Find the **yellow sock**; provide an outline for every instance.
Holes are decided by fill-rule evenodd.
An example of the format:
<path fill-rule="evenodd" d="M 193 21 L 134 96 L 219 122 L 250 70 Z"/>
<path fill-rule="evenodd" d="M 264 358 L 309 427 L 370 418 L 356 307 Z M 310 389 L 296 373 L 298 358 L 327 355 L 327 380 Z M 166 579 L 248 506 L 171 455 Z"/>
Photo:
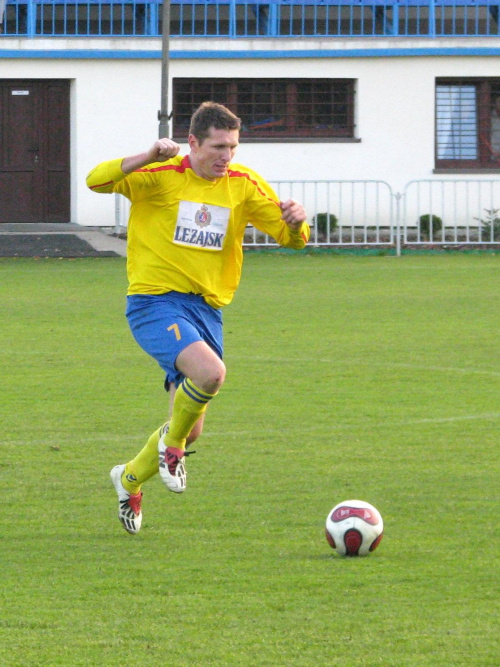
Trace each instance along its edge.
<path fill-rule="evenodd" d="M 165 434 L 164 441 L 167 446 L 172 446 L 181 449 L 185 449 L 187 438 L 200 416 L 206 411 L 208 403 L 216 394 L 210 394 L 199 389 L 189 378 L 185 378 L 177 389 L 174 400 L 171 419 L 169 423 L 168 433 Z"/>
<path fill-rule="evenodd" d="M 156 430 L 150 437 L 146 445 L 135 458 L 126 464 L 125 471 L 122 477 L 122 483 L 124 487 L 129 493 L 134 494 L 138 493 L 142 484 L 159 471 L 158 444 L 163 427 Z"/>
<path fill-rule="evenodd" d="M 164 441 L 166 445 L 184 449 L 187 437 L 198 420 L 207 408 L 208 402 L 216 395 L 201 391 L 190 379 L 186 378 L 177 389 L 174 400 L 172 415 Z M 139 492 L 142 484 L 158 472 L 159 467 L 158 450 L 158 442 L 163 433 L 164 425 L 153 433 L 145 446 L 134 459 L 127 463 L 122 479 L 123 486 L 129 493 L 134 494 Z"/>

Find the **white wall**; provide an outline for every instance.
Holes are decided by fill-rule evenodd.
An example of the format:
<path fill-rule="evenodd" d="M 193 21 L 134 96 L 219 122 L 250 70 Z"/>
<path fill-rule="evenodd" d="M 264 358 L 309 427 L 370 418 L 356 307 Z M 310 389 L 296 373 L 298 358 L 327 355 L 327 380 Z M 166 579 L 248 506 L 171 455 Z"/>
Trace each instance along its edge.
<path fill-rule="evenodd" d="M 175 59 L 170 61 L 171 77 L 190 77 L 341 77 L 357 79 L 356 113 L 357 121 L 356 135 L 361 143 L 314 143 L 240 144 L 236 160 L 254 168 L 269 180 L 336 179 L 374 179 L 388 182 L 396 193 L 410 180 L 433 178 L 434 156 L 434 90 L 436 76 L 499 76 L 498 59 L 491 57 L 435 57 L 386 57 L 311 59 Z M 85 186 L 85 175 L 97 162 L 143 151 L 156 139 L 158 130 L 157 112 L 160 106 L 161 62 L 157 59 L 0 59 L 0 79 L 62 78 L 71 80 L 72 221 L 84 225 L 112 226 L 114 222 L 114 197 L 92 194 Z"/>

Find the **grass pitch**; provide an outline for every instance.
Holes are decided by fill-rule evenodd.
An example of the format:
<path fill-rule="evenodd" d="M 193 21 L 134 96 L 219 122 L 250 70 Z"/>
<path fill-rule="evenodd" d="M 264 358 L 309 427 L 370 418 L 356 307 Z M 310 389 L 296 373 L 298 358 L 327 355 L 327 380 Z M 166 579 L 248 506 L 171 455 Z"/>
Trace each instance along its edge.
<path fill-rule="evenodd" d="M 123 259 L 0 261 L 2 399 L 0 403 L 2 515 L 0 523 L 3 603 L 0 621 L 0 662 L 11 667 L 52 666 L 310 667 L 498 666 L 500 659 L 498 632 L 498 524 L 500 392 L 500 256 L 487 254 L 389 257 L 246 254 L 242 284 L 233 304 L 225 310 L 227 382 L 210 408 L 205 433 L 188 461 L 189 488 L 181 497 L 167 492 L 157 477 L 145 485 L 143 530 L 131 537 L 120 526 L 108 469 L 131 458 L 165 417 L 167 403 L 160 370 L 133 342 L 124 319 L 125 268 Z M 357 497 L 373 503 L 385 517 L 385 536 L 378 550 L 365 559 L 341 559 L 330 549 L 323 535 L 326 514 L 338 501 Z"/>

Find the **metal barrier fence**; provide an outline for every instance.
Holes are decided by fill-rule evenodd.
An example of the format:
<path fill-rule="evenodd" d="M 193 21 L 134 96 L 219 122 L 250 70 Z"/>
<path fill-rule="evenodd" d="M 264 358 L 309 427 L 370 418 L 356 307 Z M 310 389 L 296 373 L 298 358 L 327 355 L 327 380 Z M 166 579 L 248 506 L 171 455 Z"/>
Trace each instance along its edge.
<path fill-rule="evenodd" d="M 171 36 L 194 37 L 330 37 L 410 36 L 431 37 L 500 36 L 499 14 L 500 0 L 171 0 Z M 7 0 L 5 16 L 0 18 L 0 35 L 36 37 L 45 36 L 161 36 L 162 0 Z"/>
<path fill-rule="evenodd" d="M 412 181 L 406 185 L 403 194 L 402 243 L 443 245 L 456 244 L 500 244 L 500 179 L 492 180 L 432 180 Z"/>
<path fill-rule="evenodd" d="M 306 209 L 311 226 L 311 243 L 317 246 L 333 246 L 361 244 L 366 245 L 377 245 L 394 242 L 393 216 L 393 198 L 390 186 L 382 181 L 343 181 L 286 181 L 270 182 L 280 200 L 294 199 L 301 202 Z M 244 241 L 247 246 L 256 246 L 276 245 L 273 240 L 252 227 L 247 229 Z"/>
<path fill-rule="evenodd" d="M 271 183 L 281 200 L 292 198 L 301 202 L 305 207 L 311 227 L 310 245 L 318 247 L 394 247 L 399 255 L 403 246 L 457 246 L 500 245 L 500 179 L 476 180 L 417 180 L 409 182 L 401 193 L 394 193 L 389 184 L 383 181 L 282 181 Z M 248 248 L 277 247 L 274 240 L 253 227 L 247 226 L 243 245 Z M 115 195 L 115 232 L 120 233 L 126 230 L 130 202 L 121 195 Z"/>

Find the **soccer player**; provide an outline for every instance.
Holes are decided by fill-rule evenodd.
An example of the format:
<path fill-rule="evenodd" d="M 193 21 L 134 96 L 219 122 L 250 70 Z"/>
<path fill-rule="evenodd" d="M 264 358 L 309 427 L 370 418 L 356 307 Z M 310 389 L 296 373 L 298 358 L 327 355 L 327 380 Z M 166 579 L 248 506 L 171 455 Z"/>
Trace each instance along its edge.
<path fill-rule="evenodd" d="M 141 485 L 158 472 L 169 490 L 179 494 L 186 489 L 185 456 L 191 453 L 185 449 L 201 435 L 206 408 L 224 382 L 226 368 L 222 360 L 223 352 L 221 308 L 230 302 L 239 283 L 243 258 L 242 245 L 246 225 L 250 223 L 271 236 L 282 246 L 301 250 L 309 239 L 309 228 L 303 206 L 294 200 L 280 202 L 271 187 L 255 172 L 239 164 L 231 164 L 239 141 L 240 119 L 222 105 L 206 101 L 193 114 L 189 131 L 189 155 L 179 156 L 179 145 L 167 138 L 156 141 L 149 150 L 141 154 L 104 162 L 91 171 L 87 178 L 88 188 L 99 193 L 121 193 L 131 201 L 127 249 L 127 317 L 133 336 L 141 347 L 156 360 L 166 374 L 165 387 L 170 393 L 170 420 L 152 434 L 144 447 L 133 460 L 113 468 L 110 474 L 119 499 L 118 517 L 126 531 L 133 534 L 141 529 Z"/>

